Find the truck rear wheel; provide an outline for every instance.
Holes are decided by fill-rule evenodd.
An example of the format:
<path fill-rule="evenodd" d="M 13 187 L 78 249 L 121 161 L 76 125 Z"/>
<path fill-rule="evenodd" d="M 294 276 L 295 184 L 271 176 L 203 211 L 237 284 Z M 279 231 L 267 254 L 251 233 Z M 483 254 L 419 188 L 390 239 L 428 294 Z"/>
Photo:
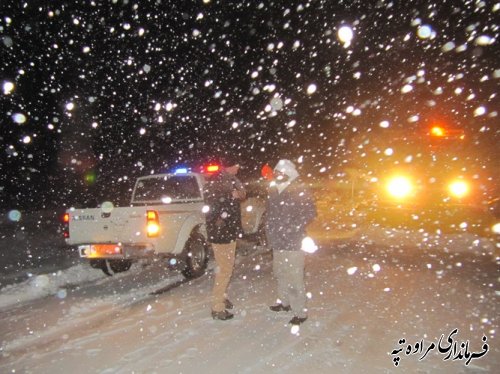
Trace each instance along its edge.
<path fill-rule="evenodd" d="M 131 260 L 116 260 L 98 259 L 89 260 L 91 267 L 102 270 L 106 275 L 111 276 L 116 273 L 124 272 L 130 269 L 132 262 Z"/>
<path fill-rule="evenodd" d="M 208 262 L 209 254 L 209 248 L 208 244 L 203 235 L 197 233 L 193 233 L 188 240 L 185 245 L 184 252 L 186 265 L 182 271 L 183 276 L 188 279 L 196 278 L 204 274 L 206 270 Z"/>
<path fill-rule="evenodd" d="M 130 269 L 132 262 L 131 260 L 105 260 L 108 262 L 109 266 L 114 273 L 117 273 L 124 272 Z"/>

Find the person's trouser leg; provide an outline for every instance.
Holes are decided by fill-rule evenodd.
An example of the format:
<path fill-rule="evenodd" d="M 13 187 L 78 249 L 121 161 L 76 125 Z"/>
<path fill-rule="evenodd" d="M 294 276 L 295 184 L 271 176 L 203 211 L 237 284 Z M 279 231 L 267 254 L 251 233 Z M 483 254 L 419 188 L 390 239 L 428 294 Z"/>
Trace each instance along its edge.
<path fill-rule="evenodd" d="M 286 251 L 273 250 L 273 273 L 276 279 L 277 283 L 277 297 L 278 301 L 284 306 L 289 306 L 290 304 L 288 297 L 288 285 L 285 273 L 287 269 L 287 262 Z"/>
<path fill-rule="evenodd" d="M 301 251 L 292 251 L 289 256 L 289 270 L 287 274 L 289 285 L 289 295 L 290 305 L 295 316 L 302 318 L 307 317 L 306 302 L 306 293 L 304 279 L 305 253 Z"/>
<path fill-rule="evenodd" d="M 290 305 L 295 315 L 302 318 L 307 317 L 306 304 L 306 295 L 304 279 L 305 254 L 301 251 L 273 251 L 273 269 L 278 281 L 278 297 L 284 306 Z"/>
<path fill-rule="evenodd" d="M 212 294 L 212 310 L 218 312 L 225 310 L 226 291 L 234 268 L 235 257 L 236 241 L 226 244 L 212 244 L 212 246 L 216 263 L 215 275 L 215 279 Z"/>

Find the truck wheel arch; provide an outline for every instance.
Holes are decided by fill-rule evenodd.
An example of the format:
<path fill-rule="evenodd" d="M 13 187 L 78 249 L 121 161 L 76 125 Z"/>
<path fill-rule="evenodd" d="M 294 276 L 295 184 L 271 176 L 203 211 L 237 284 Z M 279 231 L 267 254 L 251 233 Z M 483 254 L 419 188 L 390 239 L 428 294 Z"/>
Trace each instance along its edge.
<path fill-rule="evenodd" d="M 172 253 L 176 255 L 181 254 L 183 251 L 186 243 L 189 239 L 193 233 L 198 233 L 204 237 L 207 241 L 206 226 L 203 218 L 203 222 L 199 217 L 191 216 L 184 223 L 181 228 L 179 232 L 175 246 Z"/>
<path fill-rule="evenodd" d="M 183 252 L 185 267 L 181 271 L 185 278 L 190 279 L 196 278 L 204 274 L 207 268 L 209 257 L 210 247 L 205 237 L 197 231 L 193 231 L 185 244 L 184 253 Z"/>

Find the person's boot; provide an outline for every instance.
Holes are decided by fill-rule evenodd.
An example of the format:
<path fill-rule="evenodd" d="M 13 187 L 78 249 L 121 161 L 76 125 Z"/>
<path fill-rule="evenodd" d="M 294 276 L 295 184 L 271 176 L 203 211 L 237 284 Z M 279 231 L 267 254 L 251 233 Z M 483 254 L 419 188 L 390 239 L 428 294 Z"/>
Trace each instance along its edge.
<path fill-rule="evenodd" d="M 270 306 L 269 309 L 272 311 L 276 312 L 285 311 L 287 312 L 291 310 L 291 306 L 290 305 L 286 306 L 283 306 L 283 304 L 279 303 L 278 304 Z"/>
<path fill-rule="evenodd" d="M 213 311 L 212 309 L 212 318 L 215 320 L 228 320 L 233 318 L 234 316 L 234 315 L 226 310 L 220 311 Z"/>
<path fill-rule="evenodd" d="M 299 325 L 306 321 L 307 319 L 307 317 L 300 317 L 294 316 L 289 322 L 290 324 L 295 325 Z"/>
<path fill-rule="evenodd" d="M 225 298 L 224 304 L 225 302 L 225 309 L 233 309 L 234 307 L 234 306 L 230 300 L 226 299 Z"/>

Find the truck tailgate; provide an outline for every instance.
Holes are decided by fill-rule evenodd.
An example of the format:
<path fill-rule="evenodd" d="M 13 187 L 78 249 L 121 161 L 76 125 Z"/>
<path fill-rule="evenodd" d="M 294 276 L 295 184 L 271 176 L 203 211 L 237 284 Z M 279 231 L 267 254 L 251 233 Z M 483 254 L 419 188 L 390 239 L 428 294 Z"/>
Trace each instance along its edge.
<path fill-rule="evenodd" d="M 103 212 L 100 208 L 82 209 L 78 209 L 69 212 L 70 216 L 69 225 L 69 237 L 66 242 L 69 244 L 92 243 L 112 243 L 136 241 L 138 236 L 143 232 L 146 221 L 144 208 L 115 207 L 110 213 Z"/>
<path fill-rule="evenodd" d="M 69 245 L 84 244 L 117 243 L 137 245 L 152 244 L 158 251 L 167 252 L 172 251 L 176 243 L 179 232 L 189 216 L 201 214 L 202 202 L 193 204 L 176 204 L 159 206 L 123 207 L 116 207 L 109 213 L 105 213 L 99 208 L 74 210 L 69 212 L 70 216 L 69 223 L 69 237 L 65 240 Z M 155 210 L 159 215 L 160 231 L 157 237 L 151 238 L 147 236 L 147 210 Z"/>

